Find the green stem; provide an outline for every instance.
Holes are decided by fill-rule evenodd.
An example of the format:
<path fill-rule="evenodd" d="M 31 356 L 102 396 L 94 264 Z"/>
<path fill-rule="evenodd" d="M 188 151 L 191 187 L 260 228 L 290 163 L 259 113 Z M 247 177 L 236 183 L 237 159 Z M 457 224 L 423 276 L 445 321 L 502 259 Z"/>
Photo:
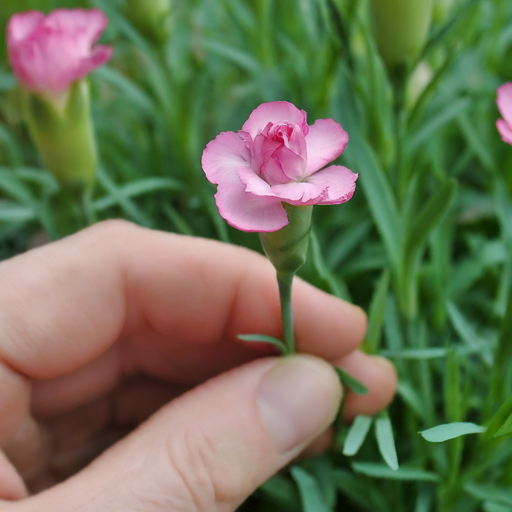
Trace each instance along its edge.
<path fill-rule="evenodd" d="M 83 192 L 79 201 L 80 212 L 82 217 L 82 222 L 84 227 L 88 227 L 92 225 L 96 222 L 95 212 L 92 206 L 92 200 L 90 191 L 87 190 Z"/>
<path fill-rule="evenodd" d="M 286 347 L 286 354 L 290 355 L 295 353 L 295 342 L 293 316 L 292 303 L 291 296 L 294 273 L 279 273 L 278 271 L 277 276 L 280 298 L 283 335 L 283 340 Z"/>

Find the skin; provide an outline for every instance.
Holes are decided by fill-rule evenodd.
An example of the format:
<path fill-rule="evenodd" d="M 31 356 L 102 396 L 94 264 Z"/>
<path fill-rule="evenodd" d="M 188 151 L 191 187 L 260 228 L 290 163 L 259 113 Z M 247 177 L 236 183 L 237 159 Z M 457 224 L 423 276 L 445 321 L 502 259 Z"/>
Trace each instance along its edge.
<path fill-rule="evenodd" d="M 373 414 L 389 404 L 396 388 L 396 374 L 390 363 L 381 358 L 371 357 L 357 350 L 366 332 L 366 316 L 361 309 L 322 292 L 299 279 L 294 283 L 293 298 L 298 351 L 317 357 L 298 358 L 324 374 L 327 398 L 335 405 L 309 437 L 285 453 L 276 450 L 260 420 L 254 398 L 262 379 L 282 363 L 267 346 L 240 342 L 236 334 L 257 333 L 280 337 L 280 314 L 275 272 L 266 259 L 250 251 L 217 242 L 151 231 L 120 221 L 109 221 L 0 264 L 0 460 L 0 512 L 41 512 L 126 510 L 131 511 L 232 511 L 266 479 L 301 453 L 317 454 L 330 444 L 330 424 L 341 392 L 330 376 L 331 369 L 320 358 L 345 369 L 369 387 L 367 396 L 347 395 L 344 415 L 349 420 L 358 414 Z"/>

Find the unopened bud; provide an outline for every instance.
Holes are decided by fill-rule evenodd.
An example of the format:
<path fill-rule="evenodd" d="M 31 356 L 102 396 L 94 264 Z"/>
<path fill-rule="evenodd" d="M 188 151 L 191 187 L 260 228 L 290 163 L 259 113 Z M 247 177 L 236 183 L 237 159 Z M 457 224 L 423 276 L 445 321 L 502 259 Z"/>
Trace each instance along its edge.
<path fill-rule="evenodd" d="M 371 10 L 374 34 L 379 51 L 387 65 L 391 68 L 408 62 L 418 56 L 426 42 L 432 15 L 433 0 L 370 0 Z"/>
<path fill-rule="evenodd" d="M 136 28 L 146 37 L 155 43 L 162 44 L 168 40 L 170 35 L 171 21 L 171 0 L 125 0 L 126 4 L 126 12 L 127 16 Z"/>

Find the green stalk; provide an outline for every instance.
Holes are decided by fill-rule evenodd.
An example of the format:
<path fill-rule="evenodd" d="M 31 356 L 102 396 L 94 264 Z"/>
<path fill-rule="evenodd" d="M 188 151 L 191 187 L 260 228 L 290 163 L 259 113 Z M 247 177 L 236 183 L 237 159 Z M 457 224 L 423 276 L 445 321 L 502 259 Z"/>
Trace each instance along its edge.
<path fill-rule="evenodd" d="M 286 348 L 286 355 L 295 354 L 295 342 L 293 316 L 292 303 L 291 297 L 292 295 L 292 288 L 294 273 L 289 273 L 277 272 L 277 278 L 280 298 L 283 338 Z"/>

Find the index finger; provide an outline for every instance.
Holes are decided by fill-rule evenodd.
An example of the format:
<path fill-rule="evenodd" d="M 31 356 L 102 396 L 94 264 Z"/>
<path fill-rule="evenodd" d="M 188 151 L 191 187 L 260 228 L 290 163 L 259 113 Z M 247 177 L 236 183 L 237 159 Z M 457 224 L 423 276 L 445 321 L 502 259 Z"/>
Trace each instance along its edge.
<path fill-rule="evenodd" d="M 255 333 L 277 336 L 281 334 L 279 300 L 274 269 L 265 258 L 251 251 L 213 241 L 152 231 L 119 221 L 110 221 L 95 226 L 73 236 L 6 261 L 0 264 L 0 359 L 29 377 L 39 379 L 54 378 L 84 366 L 106 351 L 120 338 L 149 330 L 161 338 L 184 344 L 211 345 L 227 341 L 238 345 L 236 334 Z M 331 360 L 343 357 L 354 350 L 362 341 L 366 327 L 366 317 L 360 309 L 298 280 L 294 283 L 293 302 L 298 349 Z M 129 367 L 133 362 L 128 354 L 123 364 Z"/>

